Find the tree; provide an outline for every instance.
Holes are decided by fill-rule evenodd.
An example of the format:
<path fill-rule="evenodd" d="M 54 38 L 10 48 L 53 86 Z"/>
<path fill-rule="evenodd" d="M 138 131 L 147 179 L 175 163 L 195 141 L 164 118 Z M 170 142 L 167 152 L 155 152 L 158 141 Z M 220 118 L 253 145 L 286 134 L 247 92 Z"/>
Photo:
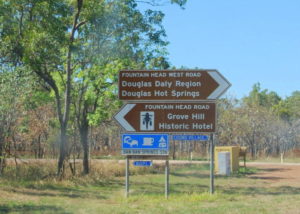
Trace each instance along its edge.
<path fill-rule="evenodd" d="M 116 58 L 115 50 L 123 56 L 137 62 L 145 60 L 149 63 L 156 64 L 161 61 L 166 65 L 166 60 L 162 57 L 163 53 L 156 54 L 154 43 L 147 44 L 147 37 L 156 42 L 157 46 L 167 44 L 158 38 L 165 32 L 160 29 L 163 13 L 147 10 L 145 15 L 149 18 L 150 25 L 138 25 L 144 18 L 136 8 L 138 1 L 130 0 L 114 0 L 108 1 L 78 0 L 13 0 L 11 1 L 0 1 L 0 40 L 2 45 L 0 49 L 0 59 L 2 63 L 8 66 L 12 64 L 16 66 L 22 66 L 39 77 L 55 97 L 57 116 L 60 126 L 60 149 L 57 174 L 62 176 L 64 163 L 67 155 L 67 132 L 70 116 L 73 85 L 79 81 L 77 76 L 92 69 L 91 66 L 94 62 L 89 61 L 93 55 L 101 52 L 101 57 L 97 60 L 104 66 Z M 118 15 L 118 9 L 123 16 L 118 16 L 118 21 L 114 23 L 113 35 L 106 33 L 104 37 L 99 40 L 99 31 L 104 32 L 109 23 L 115 20 L 114 16 Z M 171 0 L 171 2 L 183 6 L 186 0 Z M 150 0 L 152 1 L 141 1 L 151 4 L 161 3 L 161 1 Z M 141 41 L 145 42 L 142 50 L 138 48 Z M 124 25 L 128 32 L 132 30 L 131 35 L 123 32 Z M 111 9 L 111 13 L 106 13 L 107 8 Z M 87 121 L 80 121 L 82 126 Z M 136 29 L 143 30 L 135 33 Z M 94 81 L 93 79 L 85 78 L 89 80 Z"/>
<path fill-rule="evenodd" d="M 26 99 L 26 94 L 30 93 L 32 86 L 33 81 L 30 77 L 26 76 L 20 76 L 16 70 L 11 70 L 7 68 L 2 66 L 0 69 L 0 175 L 1 175 L 5 166 L 5 158 L 10 155 L 10 149 L 14 133 L 17 128 L 18 119 L 24 114 L 24 107 L 23 105 Z"/>
<path fill-rule="evenodd" d="M 106 4 L 100 9 L 94 6 L 90 6 L 89 12 L 94 19 L 88 21 L 80 31 L 81 39 L 81 47 L 76 53 L 78 66 L 75 70 L 77 81 L 73 84 L 76 89 L 74 95 L 75 96 L 74 103 L 77 122 L 82 146 L 84 151 L 83 166 L 85 175 L 89 172 L 88 160 L 89 150 L 88 136 L 91 125 L 98 125 L 102 122 L 110 118 L 120 103 L 117 99 L 116 90 L 117 72 L 124 68 L 128 69 L 132 68 L 141 69 L 151 66 L 151 68 L 161 67 L 166 68 L 169 66 L 164 56 L 167 43 L 164 39 L 165 33 L 162 24 L 163 15 L 160 11 L 146 10 L 143 15 L 138 9 L 135 1 L 130 1 L 115 1 L 114 4 Z"/>
<path fill-rule="evenodd" d="M 290 117 L 289 119 L 292 120 L 298 120 L 300 117 L 300 91 L 294 91 L 291 96 L 287 97 L 285 100 L 284 105 L 286 108 Z"/>
<path fill-rule="evenodd" d="M 274 92 L 270 92 L 266 89 L 262 90 L 259 83 L 254 85 L 252 90 L 249 95 L 243 98 L 241 104 L 225 99 L 224 99 L 219 102 L 218 135 L 221 144 L 235 144 L 247 146 L 253 159 L 260 155 L 269 155 L 273 154 L 277 155 L 281 155 L 282 159 L 286 151 L 296 148 L 298 142 L 297 131 L 299 128 L 299 120 L 297 116 L 297 110 L 299 105 L 297 105 L 298 98 L 297 93 L 293 93 L 293 95 L 284 99 L 280 97 Z"/>
<path fill-rule="evenodd" d="M 252 107 L 258 106 L 262 106 L 270 109 L 271 108 L 275 105 L 277 105 L 281 100 L 280 96 L 275 92 L 274 91 L 268 92 L 268 90 L 267 89 L 261 90 L 261 88 L 260 83 L 256 83 L 255 85 L 254 83 L 252 90 L 249 94 L 250 95 L 243 98 L 243 103 L 249 106 L 254 106 Z"/>
<path fill-rule="evenodd" d="M 218 115 L 217 122 L 218 120 L 217 132 L 218 138 L 220 143 L 224 145 L 233 145 L 238 143 L 237 136 L 238 138 L 237 131 L 237 119 L 238 107 L 237 109 L 238 104 L 239 104 L 237 100 L 233 98 L 223 98 L 225 99 L 220 99 L 218 102 L 217 109 Z"/>
<path fill-rule="evenodd" d="M 60 124 L 60 154 L 58 164 L 58 174 L 62 174 L 63 166 L 66 156 L 66 134 L 70 110 L 71 90 L 73 67 L 72 55 L 77 31 L 85 23 L 79 19 L 83 4 L 83 0 L 73 1 L 60 1 L 56 0 L 50 1 L 39 1 L 33 0 L 31 1 L 19 1 L 1 2 L 0 9 L 3 21 L 1 39 L 6 49 L 1 48 L 1 60 L 5 62 L 9 61 L 16 64 L 20 64 L 27 67 L 31 71 L 38 75 L 55 94 L 57 109 L 57 113 Z M 60 90 L 60 84 L 63 86 Z"/>

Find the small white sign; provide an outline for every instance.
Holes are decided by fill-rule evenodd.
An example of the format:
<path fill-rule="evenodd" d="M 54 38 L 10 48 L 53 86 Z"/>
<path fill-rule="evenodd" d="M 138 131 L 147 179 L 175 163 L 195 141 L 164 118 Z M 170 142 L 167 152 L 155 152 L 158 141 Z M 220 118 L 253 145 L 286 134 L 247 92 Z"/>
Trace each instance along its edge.
<path fill-rule="evenodd" d="M 145 131 L 154 131 L 154 112 L 150 111 L 143 111 L 141 112 L 140 113 L 140 130 Z"/>

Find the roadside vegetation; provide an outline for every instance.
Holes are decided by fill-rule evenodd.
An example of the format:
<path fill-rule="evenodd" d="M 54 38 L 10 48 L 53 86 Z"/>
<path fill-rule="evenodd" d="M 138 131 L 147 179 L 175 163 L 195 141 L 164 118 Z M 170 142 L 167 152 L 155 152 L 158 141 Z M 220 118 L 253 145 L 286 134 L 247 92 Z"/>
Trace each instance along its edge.
<path fill-rule="evenodd" d="M 299 185 L 288 185 L 283 181 L 274 185 L 267 180 L 251 178 L 254 173 L 264 172 L 264 169 L 254 168 L 249 168 L 246 173 L 242 170 L 238 173 L 229 177 L 221 176 L 216 176 L 216 192 L 213 196 L 209 194 L 209 166 L 205 164 L 198 165 L 186 165 L 178 167 L 171 166 L 170 185 L 170 196 L 167 200 L 164 196 L 164 172 L 158 167 L 143 169 L 139 167 L 131 167 L 134 175 L 130 176 L 130 193 L 129 198 L 124 198 L 124 177 L 116 170 L 115 174 L 101 175 L 97 178 L 93 176 L 84 176 L 75 178 L 69 177 L 60 181 L 54 177 L 35 180 L 35 175 L 30 178 L 19 178 L 18 182 L 5 178 L 0 178 L 0 213 L 56 213 L 60 214 L 71 213 L 165 213 L 243 213 L 247 214 L 268 213 L 299 213 L 298 206 L 300 200 Z M 115 164 L 108 164 L 110 169 L 116 168 Z M 124 174 L 124 163 L 121 167 Z M 55 173 L 55 165 L 52 169 Z"/>

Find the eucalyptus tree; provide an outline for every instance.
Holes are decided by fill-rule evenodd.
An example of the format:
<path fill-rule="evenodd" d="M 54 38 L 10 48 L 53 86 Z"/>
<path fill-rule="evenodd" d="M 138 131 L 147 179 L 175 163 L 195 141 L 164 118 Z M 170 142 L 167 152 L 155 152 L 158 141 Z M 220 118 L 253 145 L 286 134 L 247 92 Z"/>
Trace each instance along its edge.
<path fill-rule="evenodd" d="M 4 63 L 9 62 L 23 66 L 40 77 L 49 88 L 53 91 L 56 101 L 58 118 L 60 123 L 60 154 L 58 164 L 58 174 L 62 173 L 63 166 L 66 156 L 66 132 L 69 119 L 73 65 L 72 53 L 73 52 L 78 30 L 84 23 L 80 18 L 83 6 L 83 0 L 73 1 L 60 1 L 56 0 L 48 1 L 26 0 L 16 1 L 1 1 L 0 5 L 1 17 L 1 31 L 0 38 L 2 43 L 1 54 L 1 61 Z"/>
<path fill-rule="evenodd" d="M 76 75 L 74 86 L 77 90 L 74 90 L 74 104 L 78 128 L 80 133 L 80 139 L 84 150 L 83 163 L 84 172 L 86 175 L 89 171 L 88 159 L 89 153 L 88 133 L 91 125 L 98 125 L 104 121 L 110 119 L 116 108 L 121 104 L 117 99 L 116 92 L 117 72 L 122 69 L 132 69 L 130 68 L 143 69 L 148 67 L 155 68 L 167 68 L 169 65 L 165 57 L 166 53 L 165 47 L 168 43 L 164 40 L 166 35 L 162 25 L 162 21 L 164 16 L 162 12 L 148 9 L 143 12 L 139 10 L 136 1 L 122 0 L 112 1 L 109 4 L 103 4 L 102 8 L 91 6 L 89 12 L 94 19 L 85 24 L 83 28 L 79 31 L 81 47 L 76 53 L 78 65 L 74 71 Z"/>
<path fill-rule="evenodd" d="M 26 67 L 27 70 L 37 75 L 51 92 L 55 98 L 57 115 L 60 125 L 60 150 L 58 162 L 58 174 L 61 175 L 67 155 L 67 132 L 71 109 L 72 91 L 74 87 L 74 82 L 85 81 L 77 77 L 92 67 L 93 61 L 84 61 L 95 54 L 93 51 L 101 52 L 101 57 L 97 59 L 104 65 L 108 64 L 117 57 L 112 53 L 118 52 L 130 59 L 140 62 L 146 59 L 154 64 L 158 61 L 166 62 L 164 58 L 156 57 L 153 45 L 147 45 L 147 41 L 160 41 L 159 36 L 165 32 L 155 27 L 161 25 L 162 13 L 149 10 L 145 14 L 148 18 L 150 25 L 141 26 L 137 20 L 145 20 L 144 16 L 137 12 L 136 6 L 138 2 L 145 2 L 151 4 L 159 4 L 164 1 L 156 0 L 137 1 L 133 0 L 102 0 L 98 1 L 90 0 L 14 0 L 8 1 L 0 0 L 0 60 L 2 64 Z M 114 20 L 115 16 L 120 17 L 119 22 L 113 23 L 114 29 L 111 34 L 107 34 L 99 40 L 99 32 L 111 32 L 104 29 L 111 26 L 106 24 Z M 125 6 L 119 10 L 123 16 L 118 13 L 112 13 L 108 16 L 103 16 L 108 7 L 113 11 L 121 5 Z M 183 6 L 186 0 L 171 0 L 171 2 Z M 123 28 L 129 26 L 126 32 L 132 30 L 131 34 L 122 34 Z M 139 50 L 140 41 L 144 42 L 145 49 Z M 157 42 L 157 46 L 165 44 Z M 139 34 L 141 29 L 144 34 Z M 138 24 L 137 29 L 134 24 Z M 136 28 L 139 32 L 135 33 Z M 145 39 L 147 36 L 150 40 Z"/>

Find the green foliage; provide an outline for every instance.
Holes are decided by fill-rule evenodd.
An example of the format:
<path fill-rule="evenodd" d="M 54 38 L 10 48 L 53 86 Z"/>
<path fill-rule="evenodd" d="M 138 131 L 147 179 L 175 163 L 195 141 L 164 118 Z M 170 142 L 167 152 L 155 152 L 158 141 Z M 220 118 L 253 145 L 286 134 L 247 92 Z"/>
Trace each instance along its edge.
<path fill-rule="evenodd" d="M 285 100 L 284 106 L 286 107 L 289 114 L 292 120 L 299 119 L 300 117 L 300 91 L 294 91 L 291 96 L 287 97 Z"/>
<path fill-rule="evenodd" d="M 299 115 L 300 110 L 299 105 L 300 107 L 300 92 L 298 91 L 293 92 L 292 95 L 283 99 L 279 97 L 277 93 L 272 91 L 270 92 L 269 93 L 267 89 L 262 90 L 259 83 L 255 84 L 254 83 L 253 90 L 248 94 L 250 95 L 243 98 L 243 104 L 250 107 L 263 107 L 271 111 L 281 118 L 282 119 L 286 121 L 294 121 L 300 118 L 300 113 Z"/>
<path fill-rule="evenodd" d="M 27 96 L 29 95 L 31 91 L 32 81 L 30 77 L 26 76 L 20 76 L 16 69 L 11 71 L 7 70 L 4 66 L 0 71 L 0 131 L 0 135 L 5 133 L 6 134 L 4 130 L 9 130 L 11 125 L 16 121 L 22 112 L 23 104 L 26 100 Z"/>
<path fill-rule="evenodd" d="M 76 42 L 76 48 L 74 52 L 74 57 L 78 63 L 74 71 L 74 77 L 75 81 L 74 86 L 76 89 L 72 95 L 76 97 L 74 103 L 77 114 L 77 118 L 81 121 L 87 118 L 89 125 L 96 125 L 106 120 L 110 120 L 118 107 L 122 104 L 117 98 L 117 81 L 118 71 L 124 69 L 142 69 L 151 66 L 151 68 L 168 67 L 168 63 L 165 57 L 166 52 L 165 47 L 167 43 L 164 39 L 166 35 L 162 25 L 164 15 L 161 11 L 147 10 L 143 13 L 137 9 L 137 4 L 132 0 L 117 0 L 107 4 L 103 2 L 99 3 L 92 1 L 87 1 L 82 14 L 82 19 L 87 21 L 80 30 L 78 36 L 81 39 Z"/>
<path fill-rule="evenodd" d="M 174 3 L 178 4 L 182 7 L 186 4 L 187 0 L 171 0 L 172 3 Z"/>
<path fill-rule="evenodd" d="M 57 121 L 51 121 L 51 127 L 60 127 L 60 149 L 58 167 L 58 175 L 62 172 L 63 162 L 67 155 L 67 134 L 76 137 L 75 132 L 79 131 L 84 150 L 86 151 L 89 126 L 98 125 L 106 121 L 110 120 L 115 111 L 121 104 L 117 99 L 117 72 L 122 69 L 168 68 L 169 64 L 166 54 L 166 34 L 162 24 L 164 14 L 160 11 L 149 9 L 141 12 L 138 8 L 139 1 L 131 0 L 111 0 L 107 1 L 79 0 L 23 0 L 0 1 L 0 62 L 6 68 L 14 70 L 17 66 L 23 68 L 26 74 L 33 74 L 39 78 L 43 90 L 35 86 L 36 91 L 29 95 L 30 100 L 21 103 L 28 111 L 38 109 L 45 104 L 56 102 Z M 25 118 L 19 131 L 23 133 L 30 132 L 26 128 L 26 123 L 35 123 L 29 119 Z M 172 0 L 169 2 L 183 6 L 186 0 Z M 148 2 L 161 2 L 158 0 L 152 0 Z M 74 142 L 70 147 L 76 147 Z M 73 123 L 69 127 L 70 119 Z M 42 131 L 34 129 L 37 133 Z"/>
<path fill-rule="evenodd" d="M 1 55 L 1 60 L 16 63 L 24 62 L 36 68 L 40 66 L 45 62 L 53 61 L 61 61 L 58 52 L 66 41 L 65 32 L 66 28 L 65 24 L 67 15 L 69 15 L 68 9 L 66 4 L 59 1 L 38 1 L 34 0 L 30 1 L 21 0 L 21 1 L 0 1 L 1 20 L 2 18 L 1 35 L 0 40 L 2 44 L 0 51 Z"/>
<path fill-rule="evenodd" d="M 282 119 L 286 121 L 289 121 L 291 117 L 291 114 L 289 106 L 287 104 L 286 100 L 281 100 L 278 104 L 273 106 L 273 109 L 276 114 L 277 115 Z"/>
<path fill-rule="evenodd" d="M 260 83 L 255 83 L 252 89 L 252 90 L 248 96 L 243 99 L 243 101 L 246 105 L 255 107 L 256 106 L 262 106 L 267 108 L 271 108 L 273 106 L 278 104 L 281 100 L 281 99 L 277 93 L 272 91 L 270 92 L 269 93 L 267 89 L 263 90 L 261 90 Z"/>
<path fill-rule="evenodd" d="M 81 12 L 78 18 L 78 28 L 73 41 L 70 41 L 70 32 L 73 25 L 73 19 L 78 6 L 76 1 L 39 1 L 35 0 L 27 1 L 23 0 L 19 1 L 0 1 L 1 24 L 0 29 L 1 33 L 0 40 L 2 45 L 0 49 L 1 61 L 7 65 L 10 62 L 14 64 L 24 64 L 28 70 L 38 74 L 45 82 L 45 86 L 53 89 L 58 88 L 59 94 L 63 94 L 65 90 L 66 77 L 65 73 L 68 48 L 71 44 L 73 71 L 73 84 L 81 83 L 88 92 L 84 99 L 89 105 L 94 104 L 98 96 L 95 92 L 100 90 L 101 102 L 107 102 L 107 96 L 111 101 L 114 97 L 112 91 L 116 91 L 113 85 L 116 81 L 116 73 L 118 69 L 131 68 L 133 66 L 127 66 L 123 62 L 128 61 L 127 65 L 134 63 L 136 68 L 144 68 L 148 65 L 152 68 L 167 68 L 169 64 L 165 56 L 166 52 L 164 47 L 168 44 L 165 40 L 166 35 L 162 25 L 164 14 L 160 11 L 148 9 L 143 13 L 137 9 L 137 1 L 131 0 L 95 1 L 89 0 L 83 1 Z M 174 0 L 170 2 L 182 6 L 187 2 L 184 0 Z M 48 97 L 45 93 L 41 96 L 36 94 L 34 99 Z M 116 66 L 114 62 L 122 60 L 123 66 Z M 114 68 L 113 72 L 108 69 L 111 64 Z M 74 90 L 73 94 L 79 93 Z"/>

